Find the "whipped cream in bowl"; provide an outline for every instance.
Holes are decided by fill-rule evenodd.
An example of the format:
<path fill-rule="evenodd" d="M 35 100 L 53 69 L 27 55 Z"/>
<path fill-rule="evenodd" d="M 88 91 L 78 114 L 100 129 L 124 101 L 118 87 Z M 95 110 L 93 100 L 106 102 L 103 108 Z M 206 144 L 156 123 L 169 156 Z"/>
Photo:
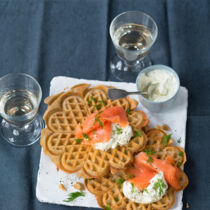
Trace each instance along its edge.
<path fill-rule="evenodd" d="M 178 76 L 176 72 L 171 68 L 167 66 L 163 65 L 152 65 L 142 70 L 139 74 L 136 80 L 136 85 L 138 90 L 142 92 L 146 92 L 148 94 L 142 95 L 139 96 L 140 101 L 145 107 L 151 111 L 156 112 L 163 111 L 166 109 L 171 108 L 179 90 L 180 85 L 180 81 Z"/>

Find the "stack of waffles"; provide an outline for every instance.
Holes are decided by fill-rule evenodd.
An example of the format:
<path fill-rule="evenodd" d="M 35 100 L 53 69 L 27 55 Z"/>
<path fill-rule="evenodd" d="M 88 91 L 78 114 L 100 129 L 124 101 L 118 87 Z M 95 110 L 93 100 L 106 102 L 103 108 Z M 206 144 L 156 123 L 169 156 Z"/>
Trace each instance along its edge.
<path fill-rule="evenodd" d="M 99 206 L 103 208 L 108 206 L 112 209 L 137 209 L 141 210 L 152 209 L 168 209 L 174 204 L 174 189 L 170 187 L 165 195 L 160 201 L 150 204 L 142 204 L 134 203 L 124 196 L 122 189 L 122 185 L 117 184 L 116 179 L 129 179 L 125 172 L 128 167 L 132 165 L 134 155 L 142 151 L 147 147 L 155 151 L 156 158 L 165 159 L 169 153 L 179 168 L 182 167 L 186 161 L 186 155 L 183 149 L 177 146 L 172 146 L 173 141 L 169 140 L 165 145 L 162 143 L 163 139 L 167 134 L 164 130 L 156 128 L 150 129 L 148 127 L 149 120 L 143 111 L 136 111 L 137 101 L 128 97 L 116 100 L 109 100 L 107 94 L 108 86 L 98 86 L 92 87 L 88 84 L 80 84 L 73 87 L 68 91 L 46 98 L 45 101 L 48 107 L 44 115 L 44 119 L 46 124 L 46 128 L 42 130 L 41 141 L 41 145 L 44 151 L 56 165 L 58 169 L 60 169 L 68 173 L 76 173 L 85 179 L 85 184 L 87 188 L 97 199 Z M 127 116 L 129 123 L 133 130 L 140 130 L 142 135 L 134 137 L 130 140 L 128 144 L 104 151 L 94 149 L 94 147 L 75 140 L 76 138 L 76 128 L 78 124 L 82 124 L 87 116 L 92 113 L 98 112 L 112 106 L 121 106 L 127 112 Z M 187 177 L 182 170 L 182 175 L 180 182 L 184 189 L 188 183 Z M 179 156 L 180 152 L 182 152 L 183 156 Z"/>

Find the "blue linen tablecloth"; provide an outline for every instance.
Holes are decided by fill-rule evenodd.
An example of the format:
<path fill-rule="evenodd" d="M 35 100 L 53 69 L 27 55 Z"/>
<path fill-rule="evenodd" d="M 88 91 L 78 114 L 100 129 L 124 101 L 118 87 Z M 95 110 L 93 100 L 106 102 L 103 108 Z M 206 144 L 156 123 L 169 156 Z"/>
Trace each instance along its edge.
<path fill-rule="evenodd" d="M 109 71 L 109 62 L 114 53 L 113 47 L 108 33 L 109 25 L 114 16 L 124 11 L 131 10 L 140 10 L 149 14 L 154 18 L 158 25 L 159 33 L 157 40 L 151 51 L 150 56 L 155 64 L 167 64 L 176 70 L 180 77 L 182 85 L 187 87 L 189 91 L 189 102 L 187 130 L 187 141 L 186 148 L 188 159 L 185 168 L 190 180 L 190 184 L 184 192 L 184 208 L 188 201 L 191 210 L 210 210 L 210 166 L 209 162 L 210 144 L 210 37 L 210 2 L 206 0 L 201 1 L 197 0 L 119 0 L 48 0 L 44 1 L 36 0 L 0 0 L 0 76 L 12 72 L 25 72 L 37 78 L 43 90 L 43 97 L 48 96 L 50 80 L 55 76 L 60 75 L 87 79 L 114 80 Z M 0 138 L 0 210 L 45 210 L 84 209 L 86 208 L 69 207 L 40 203 L 36 198 L 35 189 L 41 149 L 38 143 L 29 148 L 16 149 L 10 146 L 4 140 Z M 39 113 L 43 114 L 46 107 L 42 102 Z"/>

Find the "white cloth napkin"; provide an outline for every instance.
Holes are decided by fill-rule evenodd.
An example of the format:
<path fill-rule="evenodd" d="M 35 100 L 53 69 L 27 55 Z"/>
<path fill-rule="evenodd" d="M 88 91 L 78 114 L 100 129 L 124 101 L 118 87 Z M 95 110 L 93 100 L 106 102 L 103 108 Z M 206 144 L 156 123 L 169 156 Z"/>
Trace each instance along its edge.
<path fill-rule="evenodd" d="M 57 171 L 56 166 L 51 161 L 49 157 L 44 154 L 42 149 L 39 168 L 37 180 L 36 195 L 39 201 L 43 202 L 73 206 L 94 207 L 98 207 L 97 201 L 93 195 L 86 190 L 85 191 L 85 197 L 80 197 L 72 202 L 64 202 L 70 192 L 78 191 L 73 188 L 74 183 L 78 181 L 83 183 L 83 180 L 78 178 L 75 174 L 67 174 L 61 171 L 62 170 Z M 157 123 L 158 125 L 167 124 L 171 129 L 172 137 L 176 140 L 181 139 L 181 143 L 174 142 L 181 147 L 185 147 L 186 126 L 187 114 L 188 96 L 188 92 L 185 87 L 181 87 L 174 105 L 171 110 L 165 113 L 151 113 L 139 103 L 138 109 L 144 110 L 150 120 L 151 127 L 156 127 Z M 116 82 L 91 80 L 78 79 L 69 77 L 64 77 L 60 76 L 52 78 L 50 89 L 50 95 L 54 95 L 62 91 L 67 90 L 73 86 L 80 83 L 88 83 L 94 85 L 102 84 L 114 86 L 114 87 L 131 91 L 135 91 L 137 86 L 133 83 Z M 181 210 L 183 205 L 182 200 L 183 192 L 181 191 L 175 194 L 175 203 L 172 210 Z M 61 182 L 67 189 L 67 191 L 63 191 L 58 187 Z M 132 97 L 138 100 L 138 96 L 134 96 Z"/>

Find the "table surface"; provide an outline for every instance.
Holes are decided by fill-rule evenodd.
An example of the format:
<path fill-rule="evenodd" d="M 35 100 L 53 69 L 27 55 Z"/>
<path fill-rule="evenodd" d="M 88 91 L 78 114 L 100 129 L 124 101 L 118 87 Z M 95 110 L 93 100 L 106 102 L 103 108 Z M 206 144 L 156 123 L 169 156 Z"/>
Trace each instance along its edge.
<path fill-rule="evenodd" d="M 114 53 L 113 47 L 108 33 L 110 22 L 119 13 L 129 10 L 141 10 L 151 15 L 157 23 L 159 31 L 157 40 L 150 52 L 150 56 L 154 64 L 163 64 L 168 65 L 175 69 L 180 76 L 181 84 L 189 89 L 189 101 L 186 148 L 188 159 L 185 168 L 190 180 L 190 184 L 184 192 L 184 207 L 188 202 L 191 209 L 208 210 L 210 205 L 210 165 L 208 160 L 210 148 L 209 134 L 210 130 L 210 49 L 210 2 L 206 0 L 158 0 L 79 0 L 0 0 L 0 76 L 13 72 L 25 72 L 35 77 L 39 82 L 43 91 L 43 97 L 48 96 L 50 81 L 53 77 L 58 75 L 89 79 L 108 80 L 114 80 L 109 69 L 109 62 Z M 43 210 L 86 209 L 84 208 L 69 207 L 40 203 L 36 198 L 35 189 L 41 149 L 38 142 L 31 147 L 18 149 L 12 147 L 2 139 L 0 139 L 0 210 Z M 46 107 L 42 101 L 39 113 L 43 114 Z"/>

